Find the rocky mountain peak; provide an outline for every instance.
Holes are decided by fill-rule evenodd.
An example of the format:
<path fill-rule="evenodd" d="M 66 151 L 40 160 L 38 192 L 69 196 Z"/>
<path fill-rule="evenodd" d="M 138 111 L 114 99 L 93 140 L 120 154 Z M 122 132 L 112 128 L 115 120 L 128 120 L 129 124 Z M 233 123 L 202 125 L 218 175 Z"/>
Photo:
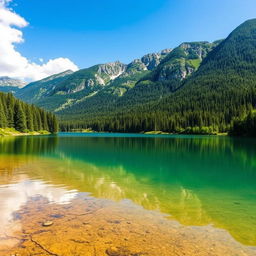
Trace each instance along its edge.
<path fill-rule="evenodd" d="M 205 58 L 209 51 L 209 49 L 210 43 L 206 41 L 202 41 L 204 42 L 194 42 L 190 43 L 186 42 L 181 44 L 180 47 L 182 49 L 183 49 L 186 55 L 194 55 L 196 59 L 197 58 L 201 59 Z"/>
<path fill-rule="evenodd" d="M 141 59 L 136 59 L 132 61 L 127 67 L 126 73 L 127 72 L 129 74 L 134 74 L 134 73 L 143 71 L 148 70 L 146 65 L 143 63 Z"/>
<path fill-rule="evenodd" d="M 112 80 L 119 76 L 124 72 L 125 72 L 127 65 L 124 64 L 118 61 L 114 62 L 112 62 L 104 64 L 99 65 L 97 74 L 98 73 L 100 75 L 104 74 L 109 76 L 111 80 Z"/>
<path fill-rule="evenodd" d="M 25 86 L 26 84 L 27 83 L 23 81 L 18 79 L 14 79 L 7 76 L 3 76 L 1 77 L 0 78 L 0 86 L 3 87 L 14 87 L 21 88 Z"/>
<path fill-rule="evenodd" d="M 169 48 L 168 48 L 163 50 L 159 53 L 163 56 L 167 55 L 173 50 Z"/>
<path fill-rule="evenodd" d="M 158 66 L 163 58 L 171 52 L 171 49 L 165 49 L 158 53 L 153 53 L 144 55 L 141 59 L 142 62 L 144 63 L 148 70 L 152 70 Z"/>

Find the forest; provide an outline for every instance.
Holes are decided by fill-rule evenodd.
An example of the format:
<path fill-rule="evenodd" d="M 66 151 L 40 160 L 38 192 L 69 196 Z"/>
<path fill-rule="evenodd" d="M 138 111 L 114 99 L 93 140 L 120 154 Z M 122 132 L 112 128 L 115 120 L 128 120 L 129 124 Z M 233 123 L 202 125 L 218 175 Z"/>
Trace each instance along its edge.
<path fill-rule="evenodd" d="M 37 107 L 23 102 L 23 101 L 17 99 L 10 93 L 6 94 L 4 93 L 0 93 L 0 128 L 13 128 L 17 131 L 24 133 L 37 131 L 38 132 L 43 131 L 47 131 L 51 133 L 58 133 L 58 122 L 56 116 L 53 114 Z"/>
<path fill-rule="evenodd" d="M 127 132 L 135 132 L 158 131 L 173 133 L 184 133 L 211 134 L 236 131 L 239 126 L 245 130 L 247 125 L 249 130 L 253 129 L 250 120 L 254 120 L 251 113 L 256 106 L 256 19 L 244 23 L 237 28 L 224 40 L 219 43 L 203 60 L 197 71 L 179 83 L 178 89 L 174 90 L 172 81 L 154 82 L 143 79 L 143 83 L 139 83 L 123 97 L 119 100 L 113 103 L 109 100 L 110 104 L 106 105 L 102 104 L 100 100 L 94 102 L 93 108 L 87 108 L 86 114 L 77 112 L 72 118 L 72 122 L 65 120 L 65 114 L 61 124 L 61 130 L 72 130 L 78 127 L 87 128 L 91 128 L 96 131 Z M 245 131 L 246 135 L 252 132 Z"/>

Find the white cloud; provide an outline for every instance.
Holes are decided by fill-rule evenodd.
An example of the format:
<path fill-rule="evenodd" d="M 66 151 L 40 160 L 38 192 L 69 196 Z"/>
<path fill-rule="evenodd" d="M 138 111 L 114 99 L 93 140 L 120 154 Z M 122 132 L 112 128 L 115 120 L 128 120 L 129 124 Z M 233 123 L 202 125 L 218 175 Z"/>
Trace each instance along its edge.
<path fill-rule="evenodd" d="M 40 65 L 30 61 L 25 57 L 20 54 L 15 48 L 16 44 L 24 42 L 23 35 L 21 28 L 25 27 L 29 24 L 24 18 L 14 12 L 14 11 L 7 7 L 7 4 L 12 0 L 0 0 L 0 65 L 0 76 L 7 76 L 29 80 L 38 80 L 56 73 L 59 73 L 70 69 L 74 71 L 78 70 L 78 68 L 72 61 L 67 58 L 59 57 L 61 58 L 52 59 L 47 62 Z"/>

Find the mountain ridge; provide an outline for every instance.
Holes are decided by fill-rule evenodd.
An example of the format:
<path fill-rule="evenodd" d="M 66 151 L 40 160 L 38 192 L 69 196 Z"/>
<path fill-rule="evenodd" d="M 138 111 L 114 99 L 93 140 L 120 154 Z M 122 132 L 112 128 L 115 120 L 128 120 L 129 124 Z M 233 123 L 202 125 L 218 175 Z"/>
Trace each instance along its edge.
<path fill-rule="evenodd" d="M 169 49 L 165 49 L 158 53 L 148 54 L 139 59 L 137 59 L 128 64 L 124 64 L 119 61 L 95 65 L 91 67 L 79 70 L 79 71 L 66 74 L 64 73 L 57 74 L 29 84 L 24 88 L 16 93 L 16 96 L 30 103 L 33 103 L 52 111 L 57 111 L 65 106 L 69 106 L 69 104 L 76 101 L 80 102 L 101 90 L 106 86 L 109 86 L 108 90 L 109 92 L 120 96 L 130 88 L 134 86 L 137 81 L 148 71 L 156 66 L 171 50 Z M 51 105 L 50 100 L 57 102 L 52 107 Z M 113 83 L 113 87 L 111 87 L 111 83 Z M 54 99 L 49 99 L 51 96 Z"/>
<path fill-rule="evenodd" d="M 67 112 L 67 110 L 60 116 L 65 120 L 63 128 L 68 127 L 69 123 L 69 116 L 72 112 L 77 114 L 74 118 L 80 126 L 91 127 L 96 130 L 136 132 L 155 130 L 160 130 L 168 132 L 199 133 L 210 133 L 225 132 L 229 131 L 232 124 L 236 119 L 242 119 L 256 107 L 256 18 L 245 22 L 237 28 L 224 40 L 216 42 L 214 46 L 205 56 L 195 72 L 192 73 L 180 82 L 177 87 L 173 81 L 169 80 L 165 83 L 155 78 L 154 74 L 161 64 L 152 72 L 135 85 L 136 90 L 129 90 L 125 95 L 131 94 L 127 105 L 121 98 L 113 109 L 108 105 L 105 112 L 103 106 L 95 109 L 79 111 L 81 110 Z M 143 95 L 147 101 L 138 101 Z M 179 58 L 181 53 L 178 47 L 177 57 Z M 162 63 L 169 62 L 168 56 Z M 173 50 L 169 57 L 177 53 Z M 152 89 L 152 93 L 145 97 L 149 92 Z M 174 90 L 167 89 L 174 86 Z"/>
<path fill-rule="evenodd" d="M 244 22 L 225 39 L 212 42 L 185 42 L 173 49 L 168 49 L 158 53 L 148 54 L 134 60 L 128 64 L 124 64 L 119 61 L 96 65 L 76 72 L 44 81 L 35 82 L 20 90 L 16 95 L 22 99 L 26 100 L 56 113 L 62 121 L 68 123 L 71 119 L 82 126 L 93 127 L 97 130 L 120 131 L 132 131 L 153 130 L 157 128 L 164 131 L 172 132 L 189 129 L 189 127 L 209 127 L 213 130 L 227 131 L 235 118 L 240 118 L 256 106 L 254 81 L 256 70 L 256 19 Z M 37 88 L 37 92 L 29 95 L 28 88 Z"/>

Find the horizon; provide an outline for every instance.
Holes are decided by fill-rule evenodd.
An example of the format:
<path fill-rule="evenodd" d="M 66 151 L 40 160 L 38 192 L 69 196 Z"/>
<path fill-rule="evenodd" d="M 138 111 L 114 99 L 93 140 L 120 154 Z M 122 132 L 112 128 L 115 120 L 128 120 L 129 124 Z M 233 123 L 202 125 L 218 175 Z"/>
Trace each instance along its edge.
<path fill-rule="evenodd" d="M 61 10 L 58 3 L 47 0 L 39 3 L 31 1 L 11 0 L 0 0 L 0 14 L 6 14 L 0 17 L 0 27 L 4 28 L 2 38 L 6 39 L 0 45 L 0 51 L 5 53 L 0 60 L 0 76 L 7 76 L 13 78 L 19 78 L 28 82 L 39 80 L 68 70 L 74 71 L 91 67 L 95 65 L 119 61 L 126 64 L 147 54 L 160 52 L 165 49 L 172 49 L 185 42 L 197 42 L 206 41 L 211 42 L 226 38 L 240 24 L 255 17 L 256 3 L 252 0 L 248 0 L 245 4 L 242 0 L 228 1 L 222 4 L 220 0 L 215 1 L 191 0 L 176 1 L 164 0 L 157 1 L 152 0 L 148 1 L 143 0 L 138 3 L 134 0 L 127 3 L 120 3 L 116 0 L 112 0 L 107 3 L 103 2 L 99 4 L 78 0 L 72 5 L 66 0 L 62 1 Z M 218 12 L 219 19 L 215 19 Z M 196 20 L 195 16 L 201 17 Z M 11 64 L 9 59 L 14 60 Z M 227 13 L 233 14 L 227 16 Z"/>

